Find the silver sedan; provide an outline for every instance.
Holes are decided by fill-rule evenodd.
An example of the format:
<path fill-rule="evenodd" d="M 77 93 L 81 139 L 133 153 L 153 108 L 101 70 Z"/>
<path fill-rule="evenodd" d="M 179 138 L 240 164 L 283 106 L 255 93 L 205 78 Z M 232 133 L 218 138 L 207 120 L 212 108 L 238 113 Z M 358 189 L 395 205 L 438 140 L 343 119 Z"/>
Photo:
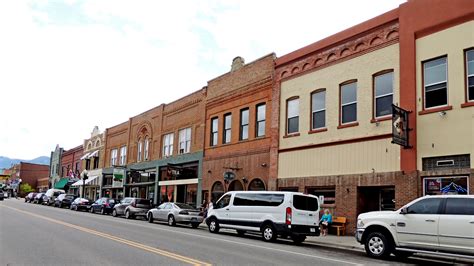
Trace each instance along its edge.
<path fill-rule="evenodd" d="M 174 203 L 168 202 L 160 205 L 156 208 L 151 209 L 147 213 L 147 218 L 150 223 L 154 223 L 154 220 L 162 221 L 166 221 L 169 226 L 173 226 L 177 223 L 186 224 L 191 224 L 192 228 L 197 228 L 203 220 L 203 214 L 197 209 L 189 205 L 182 203 Z"/>

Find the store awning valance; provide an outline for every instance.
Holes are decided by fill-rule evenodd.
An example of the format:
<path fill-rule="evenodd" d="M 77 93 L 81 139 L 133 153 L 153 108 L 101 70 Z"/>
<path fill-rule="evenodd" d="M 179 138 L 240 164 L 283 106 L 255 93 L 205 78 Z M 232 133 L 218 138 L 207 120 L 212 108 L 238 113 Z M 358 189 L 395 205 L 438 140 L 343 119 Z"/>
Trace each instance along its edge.
<path fill-rule="evenodd" d="M 65 186 L 68 182 L 68 178 L 62 178 L 57 182 L 55 183 L 54 188 L 57 189 L 64 189 Z"/>
<path fill-rule="evenodd" d="M 93 176 L 89 177 L 85 182 L 85 185 L 87 185 L 94 181 L 98 176 Z M 79 187 L 83 185 L 84 184 L 83 180 L 80 180 L 76 182 L 71 185 L 73 187 Z"/>
<path fill-rule="evenodd" d="M 84 160 L 84 159 L 88 158 L 88 157 L 90 153 L 87 153 L 83 155 L 80 159 L 80 160 Z"/>

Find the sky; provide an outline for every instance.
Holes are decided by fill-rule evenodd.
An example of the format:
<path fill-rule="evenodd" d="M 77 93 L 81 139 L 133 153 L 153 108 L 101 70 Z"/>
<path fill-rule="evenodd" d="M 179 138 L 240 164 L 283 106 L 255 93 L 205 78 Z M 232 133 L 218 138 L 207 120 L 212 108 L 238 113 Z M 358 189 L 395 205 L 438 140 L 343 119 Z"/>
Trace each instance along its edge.
<path fill-rule="evenodd" d="M 230 0 L 170 1 L 148 0 L 74 0 L 54 1 L 0 0 L 0 7 L 0 156 L 29 160 L 41 156 L 49 156 L 58 144 L 67 150 L 82 144 L 84 140 L 89 138 L 94 126 L 98 126 L 101 131 L 126 121 L 130 118 L 163 103 L 171 102 L 205 86 L 208 81 L 229 71 L 233 58 L 240 56 L 249 62 L 273 52 L 281 56 L 398 7 L 404 0 L 300 0 L 284 1 L 276 0 L 244 1 Z"/>

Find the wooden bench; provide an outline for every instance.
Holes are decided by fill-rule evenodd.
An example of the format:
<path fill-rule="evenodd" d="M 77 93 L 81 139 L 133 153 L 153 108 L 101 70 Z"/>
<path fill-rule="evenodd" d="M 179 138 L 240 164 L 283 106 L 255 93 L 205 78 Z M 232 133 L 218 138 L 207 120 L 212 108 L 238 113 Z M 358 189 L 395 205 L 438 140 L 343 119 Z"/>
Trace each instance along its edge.
<path fill-rule="evenodd" d="M 330 226 L 331 228 L 335 228 L 337 236 L 341 236 L 341 232 L 343 236 L 344 235 L 346 234 L 346 226 L 347 218 L 345 217 L 333 217 L 333 218 L 332 222 Z"/>

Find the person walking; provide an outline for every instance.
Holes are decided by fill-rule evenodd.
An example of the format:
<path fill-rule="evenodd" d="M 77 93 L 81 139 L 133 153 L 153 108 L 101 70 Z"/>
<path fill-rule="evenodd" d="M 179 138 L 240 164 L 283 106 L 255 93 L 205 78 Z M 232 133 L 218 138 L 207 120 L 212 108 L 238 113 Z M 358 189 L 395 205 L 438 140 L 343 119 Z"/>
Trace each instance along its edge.
<path fill-rule="evenodd" d="M 327 236 L 328 232 L 328 228 L 329 226 L 332 222 L 332 216 L 329 211 L 329 209 L 325 209 L 324 211 L 324 215 L 321 218 L 320 222 L 321 232 L 321 236 Z"/>

